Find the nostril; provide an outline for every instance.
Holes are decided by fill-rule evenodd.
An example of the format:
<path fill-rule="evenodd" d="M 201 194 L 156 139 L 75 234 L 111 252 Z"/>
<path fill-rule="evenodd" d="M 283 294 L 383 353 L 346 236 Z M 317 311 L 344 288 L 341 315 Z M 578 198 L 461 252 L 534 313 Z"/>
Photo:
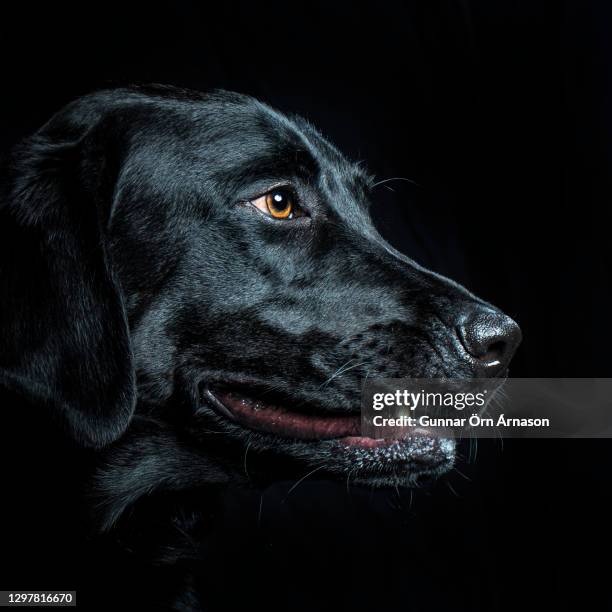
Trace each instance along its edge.
<path fill-rule="evenodd" d="M 500 360 L 504 353 L 506 348 L 506 343 L 500 340 L 492 343 L 486 350 L 482 355 L 476 356 L 481 360 L 487 362 L 491 361 Z"/>

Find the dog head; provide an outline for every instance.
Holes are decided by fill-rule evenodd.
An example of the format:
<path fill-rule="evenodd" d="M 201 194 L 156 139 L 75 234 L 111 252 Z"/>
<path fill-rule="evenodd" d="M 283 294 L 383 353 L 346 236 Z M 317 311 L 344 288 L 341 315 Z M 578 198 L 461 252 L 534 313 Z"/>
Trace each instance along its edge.
<path fill-rule="evenodd" d="M 64 109 L 16 152 L 3 200 L 4 282 L 2 379 L 50 404 L 71 436 L 90 446 L 103 446 L 123 436 L 135 410 L 185 431 L 187 438 L 226 465 L 241 469 L 246 449 L 251 451 L 253 471 L 278 473 L 314 469 L 377 485 L 408 484 L 421 474 L 435 474 L 453 465 L 453 443 L 416 436 L 380 445 L 359 435 L 359 401 L 362 379 L 381 377 L 503 377 L 521 336 L 516 323 L 454 282 L 426 270 L 392 248 L 375 230 L 368 212 L 374 181 L 301 118 L 289 118 L 249 97 L 227 93 L 202 95 L 167 89 L 105 91 L 85 97 Z"/>

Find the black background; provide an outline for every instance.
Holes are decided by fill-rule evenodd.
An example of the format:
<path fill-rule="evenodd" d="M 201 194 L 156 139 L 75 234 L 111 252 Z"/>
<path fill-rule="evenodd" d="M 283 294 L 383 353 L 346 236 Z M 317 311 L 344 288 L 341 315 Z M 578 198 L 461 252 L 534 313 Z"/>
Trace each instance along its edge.
<path fill-rule="evenodd" d="M 82 3 L 81 7 L 26 5 L 1 20 L 3 63 L 0 142 L 3 152 L 73 98 L 97 88 L 134 83 L 161 82 L 203 90 L 223 88 L 251 94 L 284 110 L 305 115 L 353 159 L 363 160 L 379 179 L 405 177 L 376 188 L 374 213 L 383 233 L 399 248 L 434 269 L 455 278 L 514 317 L 523 329 L 524 341 L 512 367 L 512 376 L 610 376 L 612 281 L 610 267 L 612 84 L 612 6 L 607 2 L 522 0 L 424 0 L 420 2 L 295 2 L 279 4 L 226 1 L 150 4 Z M 306 480 L 287 494 L 293 483 L 280 483 L 262 492 L 229 492 L 215 534 L 204 543 L 207 596 L 212 609 L 232 609 L 245 598 L 265 609 L 365 609 L 372 606 L 411 610 L 541 610 L 612 609 L 608 593 L 611 446 L 605 441 L 481 441 L 477 456 L 466 448 L 458 470 L 427 491 L 370 493 L 350 486 Z"/>

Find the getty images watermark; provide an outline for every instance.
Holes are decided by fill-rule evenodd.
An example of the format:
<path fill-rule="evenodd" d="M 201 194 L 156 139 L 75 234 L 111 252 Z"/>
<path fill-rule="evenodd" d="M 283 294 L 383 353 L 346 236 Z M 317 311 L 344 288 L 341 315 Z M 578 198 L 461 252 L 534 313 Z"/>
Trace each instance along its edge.
<path fill-rule="evenodd" d="M 362 395 L 362 434 L 374 438 L 401 438 L 411 435 L 423 434 L 441 437 L 464 437 L 497 438 L 501 437 L 538 438 L 612 437 L 612 378 L 548 379 L 519 378 L 503 379 L 390 379 L 368 380 L 364 385 Z"/>

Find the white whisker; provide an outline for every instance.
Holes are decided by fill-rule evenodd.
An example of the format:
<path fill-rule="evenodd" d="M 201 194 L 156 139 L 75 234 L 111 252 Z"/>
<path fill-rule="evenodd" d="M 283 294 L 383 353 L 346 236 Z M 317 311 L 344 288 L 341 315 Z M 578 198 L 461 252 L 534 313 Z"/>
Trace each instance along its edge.
<path fill-rule="evenodd" d="M 372 185 L 372 188 L 382 185 L 388 182 L 395 181 L 405 181 L 420 187 L 421 185 L 417 182 L 411 179 L 404 177 L 392 177 L 377 182 Z"/>
<path fill-rule="evenodd" d="M 318 471 L 324 468 L 324 466 L 319 466 L 301 478 L 289 489 L 287 493 L 283 499 L 283 503 L 287 498 L 297 487 L 299 485 L 305 480 L 313 474 Z"/>

